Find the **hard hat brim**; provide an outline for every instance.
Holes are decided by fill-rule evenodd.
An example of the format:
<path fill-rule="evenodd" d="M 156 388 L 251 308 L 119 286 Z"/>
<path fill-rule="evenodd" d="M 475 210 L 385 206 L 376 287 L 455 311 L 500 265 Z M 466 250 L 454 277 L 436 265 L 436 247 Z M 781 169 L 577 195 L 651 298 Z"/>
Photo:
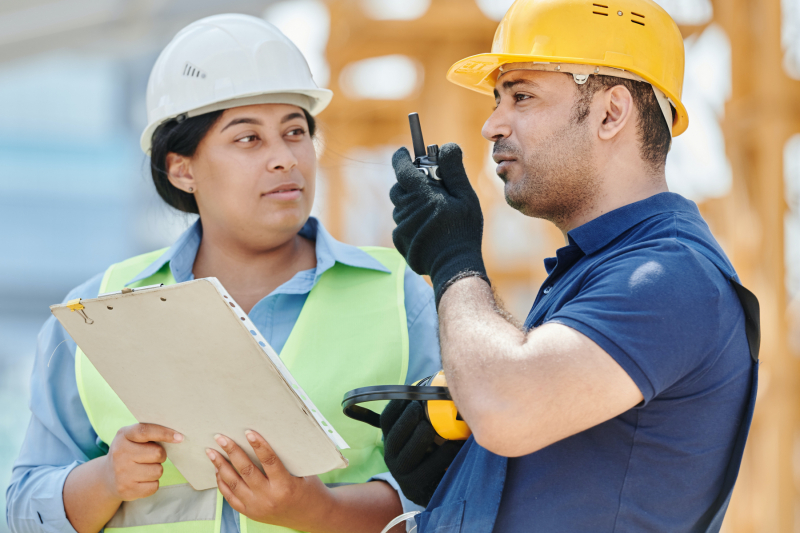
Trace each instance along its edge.
<path fill-rule="evenodd" d="M 333 95 L 331 90 L 322 88 L 312 89 L 306 88 L 294 89 L 283 89 L 272 92 L 262 92 L 246 95 L 222 102 L 213 102 L 203 107 L 183 110 L 172 113 L 167 117 L 149 124 L 142 133 L 140 140 L 140 145 L 145 154 L 149 155 L 152 145 L 152 137 L 158 127 L 165 122 L 184 114 L 191 117 L 215 111 L 251 105 L 266 104 L 284 104 L 297 105 L 307 111 L 310 115 L 315 116 L 324 110 L 331 102 Z M 281 101 L 280 95 L 306 97 L 309 105 L 304 105 L 300 102 L 290 98 L 285 101 Z"/>
<path fill-rule="evenodd" d="M 611 62 L 589 61 L 585 59 L 544 56 L 538 56 L 526 54 L 498 54 L 486 53 L 468 57 L 457 62 L 451 66 L 447 73 L 447 79 L 455 84 L 486 95 L 493 95 L 498 69 L 503 65 L 509 63 L 520 63 L 531 62 L 591 65 L 614 68 L 627 71 L 637 75 L 664 92 L 676 109 L 676 116 L 673 126 L 673 137 L 677 137 L 687 129 L 689 124 L 687 110 L 678 97 L 659 84 L 647 73 L 634 68 L 618 65 Z"/>

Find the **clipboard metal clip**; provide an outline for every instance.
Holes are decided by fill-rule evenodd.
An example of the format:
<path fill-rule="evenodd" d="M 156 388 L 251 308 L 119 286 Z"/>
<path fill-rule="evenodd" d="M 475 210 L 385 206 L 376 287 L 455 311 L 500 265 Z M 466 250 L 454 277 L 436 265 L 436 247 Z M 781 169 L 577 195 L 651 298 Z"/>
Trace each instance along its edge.
<path fill-rule="evenodd" d="M 126 287 L 119 291 L 112 292 L 99 294 L 97 298 L 101 298 L 114 295 L 121 295 L 129 294 L 135 292 L 139 292 L 144 290 L 155 289 L 163 287 L 163 284 L 156 284 L 152 285 L 134 288 Z"/>
<path fill-rule="evenodd" d="M 81 298 L 68 301 L 67 306 L 73 312 L 77 311 L 84 319 L 86 324 L 93 324 L 94 320 L 90 318 L 86 315 L 85 308 L 81 302 Z"/>

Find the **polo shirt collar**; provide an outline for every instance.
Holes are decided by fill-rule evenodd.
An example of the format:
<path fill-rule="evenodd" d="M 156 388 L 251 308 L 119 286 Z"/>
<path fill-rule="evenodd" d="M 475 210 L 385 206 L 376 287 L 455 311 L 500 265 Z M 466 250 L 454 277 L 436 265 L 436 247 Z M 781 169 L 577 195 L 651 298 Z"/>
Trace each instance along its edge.
<path fill-rule="evenodd" d="M 575 244 L 587 255 L 591 254 L 604 247 L 627 230 L 651 217 L 668 212 L 681 212 L 699 215 L 699 210 L 695 203 L 677 194 L 669 192 L 664 192 L 624 206 L 604 214 L 568 232 L 569 242 Z"/>
<path fill-rule="evenodd" d="M 340 242 L 333 238 L 319 221 L 314 217 L 310 217 L 298 234 L 315 241 L 317 261 L 314 283 L 318 280 L 320 276 L 337 262 L 345 265 L 388 273 L 392 272 L 370 255 L 357 247 Z M 135 277 L 125 284 L 127 286 L 152 276 L 168 264 L 176 281 L 181 282 L 193 279 L 192 269 L 202 237 L 202 222 L 198 219 L 157 259 Z"/>

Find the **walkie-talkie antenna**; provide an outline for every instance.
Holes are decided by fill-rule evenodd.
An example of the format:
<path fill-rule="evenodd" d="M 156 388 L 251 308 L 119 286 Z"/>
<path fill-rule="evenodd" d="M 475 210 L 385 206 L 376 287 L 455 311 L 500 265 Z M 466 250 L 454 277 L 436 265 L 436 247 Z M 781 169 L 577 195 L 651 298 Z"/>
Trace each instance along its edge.
<path fill-rule="evenodd" d="M 414 154 L 414 158 L 420 158 L 426 156 L 426 151 L 424 142 L 418 113 L 414 112 L 409 114 L 409 121 L 411 132 Z"/>
<path fill-rule="evenodd" d="M 432 144 L 426 148 L 423 139 L 420 122 L 418 114 L 415 112 L 409 114 L 409 122 L 411 131 L 414 154 L 414 166 L 420 169 L 420 171 L 432 179 L 438 181 L 441 179 L 438 174 L 438 160 L 439 150 L 438 145 Z"/>

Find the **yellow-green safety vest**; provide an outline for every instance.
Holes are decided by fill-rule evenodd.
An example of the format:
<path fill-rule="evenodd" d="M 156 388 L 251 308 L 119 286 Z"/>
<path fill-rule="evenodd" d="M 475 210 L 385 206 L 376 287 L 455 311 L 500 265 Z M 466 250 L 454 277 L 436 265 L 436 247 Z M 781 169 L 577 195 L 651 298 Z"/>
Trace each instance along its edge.
<path fill-rule="evenodd" d="M 320 475 L 322 481 L 330 485 L 364 482 L 372 476 L 387 471 L 383 458 L 383 444 L 380 430 L 344 417 L 340 403 L 346 391 L 369 384 L 405 384 L 408 362 L 408 334 L 404 298 L 405 260 L 393 249 L 366 247 L 361 249 L 386 267 L 391 273 L 354 267 L 338 263 L 324 272 L 309 294 L 296 323 L 280 355 L 282 360 L 327 420 L 331 422 L 351 448 L 341 451 L 349 462 L 349 467 Z M 217 489 L 198 491 L 193 490 L 171 462 L 166 460 L 158 491 L 149 497 L 124 503 L 104 528 L 106 532 L 143 533 L 220 533 L 223 496 Z M 92 426 L 102 441 L 110 445 L 118 429 L 138 422 L 78 347 L 76 355 L 76 377 L 80 397 Z M 164 253 L 164 249 L 132 258 L 112 266 L 106 271 L 100 286 L 100 293 L 117 291 Z M 293 530 L 250 520 L 241 515 L 240 528 L 243 533 L 285 533 Z M 176 283 L 168 263 L 153 275 L 130 285 L 132 288 L 162 283 L 167 285 Z"/>

